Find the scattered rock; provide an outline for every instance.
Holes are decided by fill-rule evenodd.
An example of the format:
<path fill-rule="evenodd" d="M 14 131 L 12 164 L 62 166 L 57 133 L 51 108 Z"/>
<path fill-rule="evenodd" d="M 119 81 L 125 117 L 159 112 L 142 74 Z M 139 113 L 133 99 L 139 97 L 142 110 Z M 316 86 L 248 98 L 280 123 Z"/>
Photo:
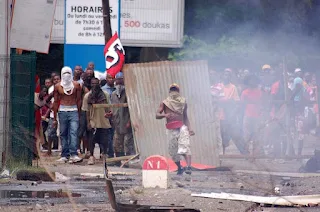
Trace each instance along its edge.
<path fill-rule="evenodd" d="M 81 211 L 83 212 L 88 212 L 89 210 L 90 209 L 86 209 L 86 208 Z"/>
<path fill-rule="evenodd" d="M 238 186 L 240 190 L 243 190 L 244 189 L 244 185 L 242 183 L 238 183 Z"/>
<path fill-rule="evenodd" d="M 38 185 L 37 182 L 33 182 L 32 181 L 31 186 L 37 186 Z"/>
<path fill-rule="evenodd" d="M 181 182 L 177 181 L 176 180 L 176 185 L 181 188 L 185 187 L 184 186 Z"/>
<path fill-rule="evenodd" d="M 9 170 L 6 169 L 4 170 L 0 173 L 0 178 L 10 178 L 10 174 Z"/>
<path fill-rule="evenodd" d="M 65 182 L 71 179 L 70 177 L 67 177 L 58 172 L 55 172 L 55 182 Z"/>
<path fill-rule="evenodd" d="M 137 194 L 142 194 L 144 189 L 142 187 L 138 186 L 137 186 L 133 188 L 133 191 Z"/>
<path fill-rule="evenodd" d="M 33 211 L 33 207 L 28 207 L 27 210 L 29 211 Z"/>
<path fill-rule="evenodd" d="M 102 211 L 102 209 L 100 208 L 94 208 L 93 211 Z"/>
<path fill-rule="evenodd" d="M 51 212 L 51 210 L 49 209 L 47 209 L 47 212 Z"/>
<path fill-rule="evenodd" d="M 130 204 L 137 204 L 137 200 L 130 200 L 130 202 L 129 200 Z"/>
<path fill-rule="evenodd" d="M 117 195 L 118 194 L 122 194 L 124 192 L 120 189 L 116 191 L 115 194 Z"/>
<path fill-rule="evenodd" d="M 42 210 L 42 206 L 40 204 L 36 204 L 36 209 L 38 210 Z"/>
<path fill-rule="evenodd" d="M 44 196 L 44 198 L 50 198 L 50 197 L 49 193 L 45 193 Z"/>
<path fill-rule="evenodd" d="M 192 180 L 190 176 L 186 176 L 185 179 L 185 181 L 189 181 L 190 182 Z"/>

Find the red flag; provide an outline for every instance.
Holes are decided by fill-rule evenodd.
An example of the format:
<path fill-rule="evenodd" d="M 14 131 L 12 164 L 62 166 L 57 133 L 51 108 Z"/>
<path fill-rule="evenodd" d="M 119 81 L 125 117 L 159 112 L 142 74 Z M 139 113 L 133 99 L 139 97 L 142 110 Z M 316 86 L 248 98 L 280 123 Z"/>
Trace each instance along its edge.
<path fill-rule="evenodd" d="M 35 78 L 35 93 L 40 93 L 41 90 L 40 79 L 38 75 L 36 75 Z"/>
<path fill-rule="evenodd" d="M 121 43 L 117 33 L 115 33 L 105 46 L 104 50 L 104 54 L 106 63 L 106 70 L 107 74 L 110 74 L 113 78 L 119 72 L 120 72 L 124 64 L 125 60 L 125 52 L 123 47 Z"/>

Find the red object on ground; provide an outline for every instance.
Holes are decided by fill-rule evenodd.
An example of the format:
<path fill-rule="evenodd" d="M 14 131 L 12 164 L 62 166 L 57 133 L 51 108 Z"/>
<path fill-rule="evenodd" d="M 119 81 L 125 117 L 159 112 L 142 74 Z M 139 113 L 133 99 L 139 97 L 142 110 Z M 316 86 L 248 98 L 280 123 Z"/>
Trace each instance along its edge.
<path fill-rule="evenodd" d="M 182 127 L 183 126 L 183 122 L 181 121 L 173 121 L 171 122 L 166 124 L 166 128 L 169 129 L 178 129 Z"/>
<path fill-rule="evenodd" d="M 168 162 L 166 158 L 162 156 L 158 155 L 154 155 L 152 156 L 151 156 L 146 159 L 145 160 L 142 167 L 143 170 L 168 170 L 169 166 L 168 167 Z"/>
<path fill-rule="evenodd" d="M 192 163 L 191 164 L 192 168 L 194 168 L 200 170 L 213 169 L 217 167 L 202 164 Z M 173 172 L 177 171 L 177 167 L 174 161 L 170 159 L 167 159 L 168 164 L 169 168 L 170 173 L 171 172 Z M 188 165 L 186 163 L 185 161 L 181 161 L 181 165 L 184 167 Z"/>

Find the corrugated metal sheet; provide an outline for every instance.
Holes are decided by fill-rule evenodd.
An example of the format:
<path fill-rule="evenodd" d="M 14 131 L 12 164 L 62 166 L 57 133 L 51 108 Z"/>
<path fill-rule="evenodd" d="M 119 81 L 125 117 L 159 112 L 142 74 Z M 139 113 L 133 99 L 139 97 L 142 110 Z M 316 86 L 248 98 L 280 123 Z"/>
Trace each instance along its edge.
<path fill-rule="evenodd" d="M 158 154 L 168 156 L 168 139 L 166 133 L 165 120 L 156 120 L 156 111 L 159 106 L 160 102 L 168 96 L 169 86 L 173 83 L 178 83 L 181 88 L 181 94 L 187 98 L 188 109 L 188 113 L 192 128 L 197 134 L 191 138 L 192 161 L 196 163 L 218 166 L 219 164 L 217 145 L 217 139 L 215 127 L 215 121 L 210 93 L 208 92 L 210 88 L 208 68 L 206 61 L 174 62 L 164 61 L 166 62 L 160 62 L 133 64 L 129 64 L 125 65 L 124 69 L 126 88 L 132 123 L 135 129 L 135 136 L 140 152 L 141 159 L 143 160 L 149 156 Z"/>

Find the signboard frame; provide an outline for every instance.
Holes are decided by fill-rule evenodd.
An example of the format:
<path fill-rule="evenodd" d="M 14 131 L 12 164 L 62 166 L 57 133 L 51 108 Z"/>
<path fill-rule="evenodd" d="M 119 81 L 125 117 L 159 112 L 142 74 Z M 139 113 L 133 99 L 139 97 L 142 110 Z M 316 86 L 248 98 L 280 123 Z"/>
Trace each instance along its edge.
<path fill-rule="evenodd" d="M 173 28 L 173 35 L 177 39 L 171 40 L 142 40 L 130 39 L 126 39 L 121 35 L 125 32 L 120 32 L 123 30 L 119 30 L 118 34 L 120 38 L 123 45 L 129 47 L 156 47 L 175 48 L 179 48 L 183 46 L 184 26 L 185 4 L 185 0 L 175 0 L 179 2 L 178 3 L 177 12 L 173 11 L 175 15 L 176 13 L 177 19 L 177 28 Z M 59 44 L 65 43 L 65 30 L 64 31 L 63 34 L 64 34 L 64 38 L 62 38 L 62 35 L 58 35 L 59 31 L 55 30 L 54 32 L 58 34 L 56 34 L 52 35 L 52 39 L 51 43 L 61 43 Z M 63 20 L 64 28 L 65 29 L 66 21 L 65 15 L 66 7 L 66 0 L 64 0 L 64 13 Z M 121 14 L 121 6 L 123 6 L 123 0 L 119 2 L 119 14 Z M 62 20 L 61 20 L 57 18 L 59 17 L 55 16 L 57 20 L 56 22 L 61 24 L 62 26 Z M 58 26 L 53 26 L 54 29 L 60 27 Z M 57 8 L 58 13 L 59 12 L 60 8 Z M 121 20 L 118 20 L 120 25 Z"/>

